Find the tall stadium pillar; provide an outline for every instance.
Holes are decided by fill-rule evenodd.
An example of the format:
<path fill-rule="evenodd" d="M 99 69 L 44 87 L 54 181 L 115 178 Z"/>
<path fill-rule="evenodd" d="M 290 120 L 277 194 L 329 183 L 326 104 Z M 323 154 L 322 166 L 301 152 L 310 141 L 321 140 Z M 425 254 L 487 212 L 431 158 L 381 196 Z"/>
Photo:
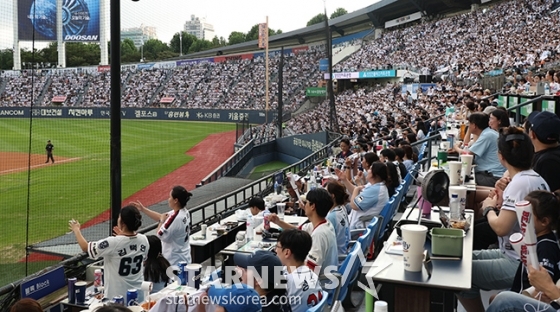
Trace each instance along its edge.
<path fill-rule="evenodd" d="M 278 138 L 281 138 L 283 135 L 283 126 L 282 128 L 283 120 L 283 81 L 284 81 L 283 77 L 284 55 L 284 48 L 282 45 L 281 50 L 281 54 L 279 63 L 278 74 L 278 108 L 277 124 Z"/>
<path fill-rule="evenodd" d="M 110 99 L 110 175 L 111 201 L 111 225 L 109 229 L 109 235 L 112 235 L 112 228 L 117 225 L 117 221 L 120 213 L 122 190 L 121 171 L 121 95 L 121 61 L 120 30 L 121 24 L 120 17 L 121 15 L 120 0 L 110 0 L 110 25 L 111 45 L 111 64 L 110 68 L 111 80 L 110 84 L 111 88 Z"/>
<path fill-rule="evenodd" d="M 57 43 L 58 57 L 58 67 L 66 68 L 65 45 L 63 39 L 63 23 L 62 14 L 63 0 L 57 0 L 57 17 L 56 15 L 57 21 L 56 29 L 57 33 Z"/>
<path fill-rule="evenodd" d="M 106 8 L 107 4 L 106 0 L 100 0 L 100 23 L 99 28 L 100 36 L 99 40 L 100 48 L 100 65 L 109 65 L 108 54 L 108 44 L 107 46 L 108 41 L 107 30 L 108 30 L 107 23 L 107 12 Z"/>
<path fill-rule="evenodd" d="M 18 0 L 13 0 L 13 70 L 21 70 L 21 53 L 19 45 L 19 36 L 18 31 L 19 33 L 18 14 Z"/>

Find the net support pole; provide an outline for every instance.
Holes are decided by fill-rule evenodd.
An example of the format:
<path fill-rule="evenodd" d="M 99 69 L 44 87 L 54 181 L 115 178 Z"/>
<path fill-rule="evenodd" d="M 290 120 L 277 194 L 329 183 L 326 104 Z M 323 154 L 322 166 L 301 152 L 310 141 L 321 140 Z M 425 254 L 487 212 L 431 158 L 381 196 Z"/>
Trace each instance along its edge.
<path fill-rule="evenodd" d="M 13 70 L 21 70 L 21 53 L 19 45 L 19 37 L 18 4 L 18 0 L 13 0 Z"/>
<path fill-rule="evenodd" d="M 107 5 L 106 0 L 100 0 L 99 4 L 100 6 L 100 13 L 99 11 L 100 17 L 99 33 L 100 35 L 99 39 L 100 49 L 100 65 L 109 65 L 108 52 L 108 47 L 107 42 L 108 44 L 107 27 Z"/>
<path fill-rule="evenodd" d="M 110 170 L 111 202 L 111 225 L 109 231 L 112 236 L 112 228 L 117 225 L 122 200 L 121 195 L 121 114 L 120 110 L 121 104 L 121 61 L 120 30 L 121 26 L 120 19 L 121 12 L 120 4 L 121 0 L 110 0 L 110 26 L 111 44 L 110 48 L 111 62 L 110 70 L 111 76 L 111 92 L 110 97 L 111 101 L 110 110 Z"/>
<path fill-rule="evenodd" d="M 56 5 L 57 8 L 56 13 L 57 22 L 56 25 L 57 41 L 58 63 L 59 68 L 66 68 L 65 48 L 65 44 L 63 38 L 63 0 L 57 0 Z"/>

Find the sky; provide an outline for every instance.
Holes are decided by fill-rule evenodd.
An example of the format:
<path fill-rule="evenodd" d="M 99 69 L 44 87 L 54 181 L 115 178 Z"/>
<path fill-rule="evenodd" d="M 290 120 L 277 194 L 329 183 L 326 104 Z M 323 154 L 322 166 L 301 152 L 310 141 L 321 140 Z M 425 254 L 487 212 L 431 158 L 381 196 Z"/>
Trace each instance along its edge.
<path fill-rule="evenodd" d="M 286 32 L 305 27 L 307 22 L 314 16 L 324 11 L 324 5 L 326 4 L 328 16 L 339 7 L 345 8 L 349 13 L 368 6 L 379 0 L 354 0 L 350 1 L 336 0 L 283 0 L 279 1 L 261 0 L 200 0 L 196 1 L 182 0 L 140 0 L 136 2 L 129 0 L 121 0 L 121 28 L 137 27 L 143 24 L 147 26 L 156 26 L 158 39 L 168 43 L 171 39 L 173 34 L 181 30 L 185 21 L 190 19 L 191 14 L 201 17 L 205 17 L 209 23 L 213 25 L 217 36 L 227 38 L 232 31 L 247 32 L 255 24 L 265 22 L 267 15 L 269 20 L 269 27 L 273 29 L 281 29 Z M 12 9 L 14 0 L 0 0 L 0 49 L 13 47 Z M 110 0 L 106 0 L 108 4 Z"/>

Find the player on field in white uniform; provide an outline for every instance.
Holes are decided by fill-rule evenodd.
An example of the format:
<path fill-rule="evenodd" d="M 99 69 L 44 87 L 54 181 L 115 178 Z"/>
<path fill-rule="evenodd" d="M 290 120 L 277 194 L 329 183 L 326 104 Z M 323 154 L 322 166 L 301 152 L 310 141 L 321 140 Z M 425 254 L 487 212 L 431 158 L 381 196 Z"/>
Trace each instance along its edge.
<path fill-rule="evenodd" d="M 292 312 L 304 312 L 318 303 L 322 298 L 322 290 L 318 281 L 318 277 L 305 263 L 307 255 L 311 249 L 312 241 L 310 234 L 304 231 L 295 229 L 289 229 L 282 232 L 279 237 L 276 246 L 276 252 L 281 262 L 285 267 L 287 282 L 287 292 Z"/>
<path fill-rule="evenodd" d="M 191 256 L 190 243 L 189 239 L 191 222 L 190 218 L 190 214 L 186 207 L 187 203 L 192 195 L 183 186 L 175 186 L 170 193 L 168 204 L 172 211 L 168 213 L 161 214 L 144 207 L 140 202 L 132 203 L 137 207 L 139 211 L 143 212 L 151 218 L 159 222 L 157 229 L 157 235 L 160 239 L 162 243 L 163 256 L 168 260 L 171 265 L 177 266 L 179 262 L 186 261 L 189 265 L 191 262 Z"/>
<path fill-rule="evenodd" d="M 130 205 L 121 209 L 117 225 L 114 229 L 116 236 L 105 238 L 95 242 L 87 242 L 80 231 L 80 223 L 74 220 L 70 220 L 69 228 L 73 231 L 82 250 L 88 253 L 89 257 L 93 259 L 103 257 L 104 261 L 104 266 L 105 298 L 112 298 L 115 296 L 122 296 L 126 297 L 127 289 L 141 289 L 142 282 L 144 281 L 143 272 L 143 263 L 146 259 L 149 247 L 148 241 L 145 235 L 136 233 L 142 222 L 142 216 L 134 206 Z M 139 302 L 143 301 L 143 292 L 139 291 Z"/>

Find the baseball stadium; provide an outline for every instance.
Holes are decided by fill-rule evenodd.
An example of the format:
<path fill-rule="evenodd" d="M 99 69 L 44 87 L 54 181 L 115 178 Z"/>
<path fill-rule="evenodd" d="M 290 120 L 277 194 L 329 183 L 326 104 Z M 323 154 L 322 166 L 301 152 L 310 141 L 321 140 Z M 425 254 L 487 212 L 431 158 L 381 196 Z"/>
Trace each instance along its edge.
<path fill-rule="evenodd" d="M 559 0 L 379 0 L 266 3 L 246 1 L 196 3 L 107 0 L 0 0 L 0 234 L 0 311 L 228 311 L 320 312 L 325 311 L 560 311 L 560 227 L 560 134 L 560 5 Z M 224 296 L 258 296 L 260 303 L 212 302 Z M 272 284 L 265 276 L 269 268 L 282 268 L 281 282 Z M 246 274 L 256 266 L 259 278 Z M 206 298 L 213 304 L 195 303 Z"/>

